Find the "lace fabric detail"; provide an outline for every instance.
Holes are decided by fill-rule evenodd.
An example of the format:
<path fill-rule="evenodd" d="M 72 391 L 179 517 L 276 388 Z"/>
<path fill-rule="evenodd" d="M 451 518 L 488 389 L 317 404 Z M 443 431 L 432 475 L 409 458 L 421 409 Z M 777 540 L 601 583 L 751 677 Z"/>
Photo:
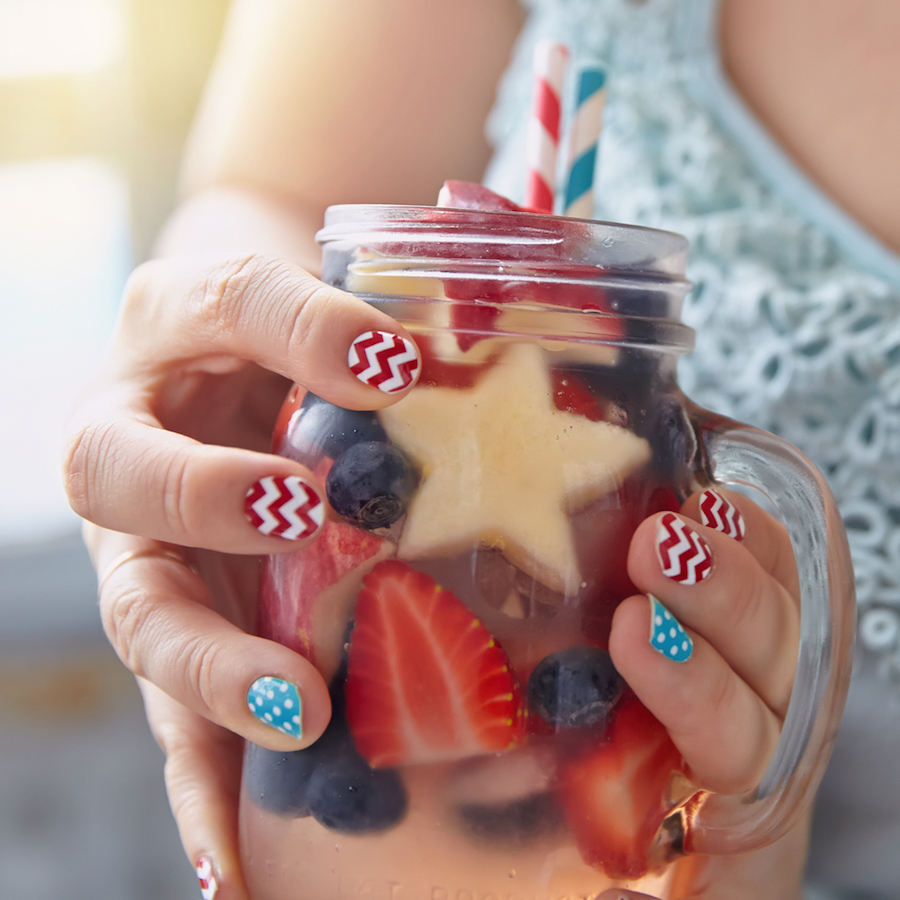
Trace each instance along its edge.
<path fill-rule="evenodd" d="M 677 36 L 686 0 L 530 0 L 531 13 L 487 128 L 497 151 L 486 178 L 491 187 L 514 198 L 522 195 L 524 133 L 529 115 L 531 50 L 538 37 L 554 37 L 570 46 L 573 62 L 600 62 L 610 73 L 596 187 L 596 217 L 672 230 L 685 235 L 692 242 L 688 276 L 696 285 L 686 302 L 683 319 L 697 331 L 697 349 L 680 363 L 679 380 L 683 391 L 702 406 L 781 435 L 804 451 L 827 476 L 844 519 L 855 563 L 861 649 L 884 677 L 900 684 L 900 285 L 867 271 L 801 205 L 791 205 L 754 167 L 754 161 L 688 87 L 693 61 L 682 54 Z"/>

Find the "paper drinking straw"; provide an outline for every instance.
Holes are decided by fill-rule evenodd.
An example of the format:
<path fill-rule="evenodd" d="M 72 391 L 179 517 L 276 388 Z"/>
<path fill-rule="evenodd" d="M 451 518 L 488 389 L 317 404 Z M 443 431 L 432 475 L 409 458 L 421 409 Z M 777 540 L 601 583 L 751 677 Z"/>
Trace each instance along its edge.
<path fill-rule="evenodd" d="M 593 184 L 605 97 L 606 74 L 600 67 L 586 67 L 579 70 L 575 108 L 569 128 L 567 177 L 563 209 L 566 216 L 585 218 L 593 218 Z"/>
<path fill-rule="evenodd" d="M 524 204 L 527 208 L 552 214 L 556 184 L 556 170 L 560 131 L 561 99 L 566 68 L 568 61 L 568 52 L 564 45 L 546 39 L 537 43 L 534 54 L 533 73 L 534 92 L 531 116 L 528 125 L 526 149 L 527 172 Z"/>

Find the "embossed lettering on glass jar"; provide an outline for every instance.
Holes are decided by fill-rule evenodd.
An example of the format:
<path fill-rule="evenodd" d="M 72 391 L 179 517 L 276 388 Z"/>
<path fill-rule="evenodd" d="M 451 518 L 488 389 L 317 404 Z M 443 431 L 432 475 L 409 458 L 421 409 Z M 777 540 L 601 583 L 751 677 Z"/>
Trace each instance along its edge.
<path fill-rule="evenodd" d="M 241 810 L 242 860 L 254 900 L 363 897 L 432 900 L 590 897 L 616 883 L 665 897 L 677 861 L 687 853 L 739 852 L 774 840 L 792 823 L 805 793 L 820 777 L 846 691 L 853 602 L 846 543 L 826 487 L 798 453 L 776 438 L 698 409 L 682 396 L 674 379 L 678 356 L 692 346 L 693 333 L 679 321 L 687 243 L 677 234 L 523 213 L 405 207 L 343 206 L 329 209 L 322 233 L 324 281 L 355 293 L 401 321 L 415 338 L 423 360 L 418 385 L 399 402 L 379 412 L 343 410 L 295 386 L 285 403 L 274 440 L 275 451 L 310 466 L 325 482 L 329 510 L 320 536 L 309 549 L 268 559 L 261 585 L 259 632 L 309 657 L 330 684 L 334 717 L 323 738 L 306 750 L 284 754 L 247 747 Z M 756 485 L 770 496 L 790 531 L 801 575 L 804 619 L 798 670 L 783 736 L 762 785 L 742 797 L 711 796 L 693 786 L 668 735 L 615 671 L 606 648 L 616 604 L 635 592 L 624 565 L 636 526 L 651 513 L 677 510 L 689 493 L 724 481 Z"/>

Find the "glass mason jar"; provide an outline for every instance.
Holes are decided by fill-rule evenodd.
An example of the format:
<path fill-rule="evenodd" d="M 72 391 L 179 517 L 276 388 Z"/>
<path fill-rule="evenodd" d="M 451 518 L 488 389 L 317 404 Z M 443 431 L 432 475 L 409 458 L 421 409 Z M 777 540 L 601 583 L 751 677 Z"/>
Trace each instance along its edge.
<path fill-rule="evenodd" d="M 847 691 L 854 622 L 851 568 L 840 520 L 822 478 L 795 449 L 770 435 L 698 409 L 676 387 L 676 359 L 692 346 L 693 332 L 679 321 L 687 244 L 678 234 L 525 213 L 402 207 L 340 206 L 329 209 L 321 233 L 324 281 L 362 297 L 406 325 L 422 352 L 421 378 L 406 397 L 383 411 L 345 411 L 295 386 L 284 405 L 274 440 L 275 451 L 309 466 L 327 484 L 328 510 L 323 532 L 309 549 L 268 559 L 262 577 L 258 632 L 309 657 L 330 684 L 334 715 L 325 735 L 308 749 L 286 754 L 247 747 L 240 830 L 245 871 L 254 900 L 366 898 L 389 900 L 556 900 L 591 897 L 615 883 L 665 897 L 680 860 L 691 854 L 743 852 L 774 840 L 791 825 L 821 776 Z M 616 672 L 606 651 L 613 611 L 635 592 L 625 566 L 631 534 L 649 514 L 677 510 L 689 493 L 724 482 L 757 487 L 769 497 L 790 532 L 802 586 L 802 632 L 795 683 L 780 742 L 761 785 L 741 796 L 710 795 L 691 783 L 668 735 Z"/>

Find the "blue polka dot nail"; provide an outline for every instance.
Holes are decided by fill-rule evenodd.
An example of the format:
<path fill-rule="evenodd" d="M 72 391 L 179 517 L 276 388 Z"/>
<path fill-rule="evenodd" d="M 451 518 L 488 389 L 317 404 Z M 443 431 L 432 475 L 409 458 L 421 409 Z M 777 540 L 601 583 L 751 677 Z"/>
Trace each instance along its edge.
<path fill-rule="evenodd" d="M 279 678 L 271 676 L 265 676 L 256 680 L 250 687 L 247 698 L 250 711 L 262 722 L 282 733 L 298 739 L 302 739 L 302 703 L 296 686 Z"/>
<path fill-rule="evenodd" d="M 682 626 L 669 611 L 652 595 L 648 595 L 651 609 L 651 624 L 650 643 L 654 650 L 667 658 L 677 662 L 685 662 L 691 657 L 693 650 L 693 644 L 690 637 Z"/>

